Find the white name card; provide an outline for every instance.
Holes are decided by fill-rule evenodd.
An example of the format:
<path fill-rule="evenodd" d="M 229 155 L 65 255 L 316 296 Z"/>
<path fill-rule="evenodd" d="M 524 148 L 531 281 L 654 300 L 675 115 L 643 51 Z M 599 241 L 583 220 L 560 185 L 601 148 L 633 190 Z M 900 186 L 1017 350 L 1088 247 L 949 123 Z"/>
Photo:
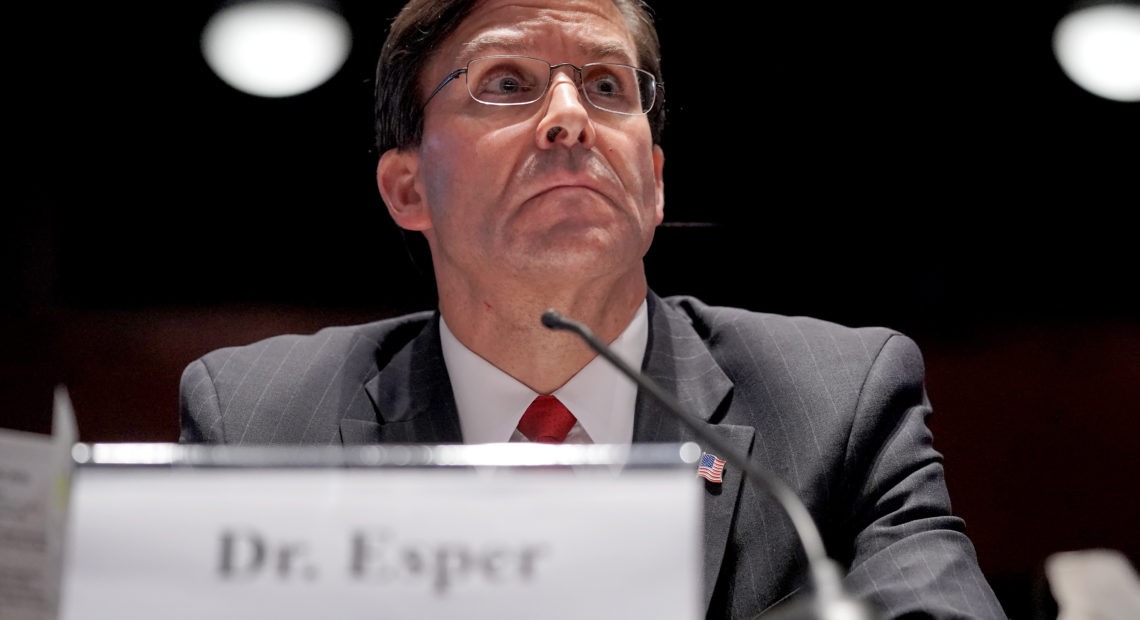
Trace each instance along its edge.
<path fill-rule="evenodd" d="M 452 468 L 203 468 L 79 467 L 74 480 L 60 616 L 62 620 L 300 619 L 524 619 L 641 618 L 691 620 L 699 617 L 702 491 L 693 470 L 675 467 L 614 471 L 537 468 L 476 470 Z"/>

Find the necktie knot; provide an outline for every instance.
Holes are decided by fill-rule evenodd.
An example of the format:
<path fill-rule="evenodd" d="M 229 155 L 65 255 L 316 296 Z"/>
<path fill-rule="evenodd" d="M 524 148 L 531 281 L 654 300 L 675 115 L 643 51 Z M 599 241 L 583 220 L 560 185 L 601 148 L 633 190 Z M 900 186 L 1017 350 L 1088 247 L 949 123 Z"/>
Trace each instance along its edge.
<path fill-rule="evenodd" d="M 539 395 L 526 410 L 518 425 L 518 430 L 532 442 L 547 443 L 562 443 L 571 429 L 576 424 L 576 419 L 570 411 L 555 397 L 551 395 Z"/>

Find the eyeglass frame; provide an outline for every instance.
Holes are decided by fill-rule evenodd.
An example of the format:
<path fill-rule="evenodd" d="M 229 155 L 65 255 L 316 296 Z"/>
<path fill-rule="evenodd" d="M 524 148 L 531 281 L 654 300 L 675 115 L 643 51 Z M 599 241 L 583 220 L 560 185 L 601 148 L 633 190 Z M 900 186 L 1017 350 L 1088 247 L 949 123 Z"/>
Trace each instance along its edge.
<path fill-rule="evenodd" d="M 580 66 L 567 62 L 552 64 L 543 59 L 514 54 L 475 57 L 469 60 L 464 66 L 449 73 L 429 95 L 421 106 L 421 110 L 425 109 L 429 102 L 447 85 L 462 75 L 467 74 L 469 66 L 472 62 L 495 58 L 518 58 L 543 62 L 549 66 L 548 78 L 543 91 L 532 101 L 515 103 L 507 103 L 489 102 L 478 99 L 471 91 L 469 85 L 465 85 L 465 89 L 471 99 L 483 105 L 504 107 L 530 105 L 542 99 L 547 93 L 553 81 L 553 72 L 563 67 L 572 67 L 577 74 L 576 86 L 583 94 L 584 99 L 595 109 L 626 116 L 646 116 L 656 104 L 659 85 L 656 77 L 653 73 L 629 64 L 613 62 L 596 62 L 586 63 Z M 647 108 L 640 112 L 623 112 L 604 108 L 595 103 L 583 89 L 583 72 L 586 68 L 595 66 L 618 66 L 630 68 L 636 72 L 647 75 L 652 81 L 653 99 Z"/>

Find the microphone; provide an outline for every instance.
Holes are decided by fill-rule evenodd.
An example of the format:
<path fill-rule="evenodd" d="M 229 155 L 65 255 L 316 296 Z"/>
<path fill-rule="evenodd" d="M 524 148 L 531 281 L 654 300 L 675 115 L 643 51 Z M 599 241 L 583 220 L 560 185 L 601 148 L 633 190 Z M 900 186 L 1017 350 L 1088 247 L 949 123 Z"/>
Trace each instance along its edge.
<path fill-rule="evenodd" d="M 849 595 L 843 587 L 840 568 L 826 553 L 822 538 L 809 512 L 793 490 L 773 474 L 757 466 L 744 456 L 738 454 L 721 438 L 703 427 L 704 422 L 684 410 L 676 399 L 645 375 L 631 367 L 581 323 L 565 317 L 553 309 L 548 309 L 541 316 L 541 323 L 548 329 L 570 331 L 579 336 L 594 350 L 650 394 L 715 450 L 724 455 L 727 462 L 738 468 L 761 490 L 772 494 L 789 517 L 806 555 L 815 595 L 807 600 L 784 604 L 763 615 L 765 619 L 775 619 L 874 620 L 879 617 L 869 605 Z"/>

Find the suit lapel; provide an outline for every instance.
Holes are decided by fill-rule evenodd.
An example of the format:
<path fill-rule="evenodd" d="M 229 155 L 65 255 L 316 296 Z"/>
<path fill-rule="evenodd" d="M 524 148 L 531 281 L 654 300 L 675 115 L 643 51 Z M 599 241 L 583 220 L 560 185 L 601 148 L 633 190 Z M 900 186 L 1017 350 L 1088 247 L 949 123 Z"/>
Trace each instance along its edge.
<path fill-rule="evenodd" d="M 363 387 L 373 405 L 373 411 L 356 415 L 351 414 L 341 421 L 341 435 L 344 444 L 403 443 L 462 443 L 462 437 L 455 402 L 443 357 L 439 331 L 438 312 L 418 335 L 395 353 Z M 382 359 L 384 351 L 377 350 L 377 357 Z"/>
<path fill-rule="evenodd" d="M 643 371 L 666 392 L 675 396 L 682 409 L 697 418 L 705 431 L 718 437 L 740 455 L 750 455 L 755 429 L 751 427 L 719 424 L 709 421 L 728 404 L 733 384 L 713 358 L 706 345 L 686 317 L 666 305 L 651 291 L 648 297 L 650 331 Z M 726 463 L 722 484 L 706 483 L 704 511 L 704 603 L 707 610 L 719 574 L 743 476 L 731 463 Z M 675 443 L 692 441 L 706 448 L 697 433 L 644 390 L 639 390 L 635 412 L 634 441 Z M 726 455 L 716 454 L 723 459 Z"/>
<path fill-rule="evenodd" d="M 462 443 L 456 405 L 443 359 L 437 314 L 414 339 L 397 351 L 363 387 L 373 405 L 373 411 L 348 414 L 341 422 L 341 434 L 344 444 L 401 443 Z M 755 430 L 751 427 L 717 424 L 711 420 L 728 405 L 733 384 L 712 357 L 706 345 L 684 315 L 665 305 L 652 291 L 647 298 L 651 331 L 642 370 L 666 392 L 675 395 L 682 408 L 699 419 L 707 431 L 717 435 L 740 455 L 750 455 Z M 721 484 L 706 483 L 706 499 L 704 507 L 704 591 L 706 609 L 720 571 L 729 532 L 743 476 L 727 463 Z M 676 443 L 692 441 L 703 445 L 696 433 L 645 391 L 639 391 L 635 408 L 634 442 Z M 377 352 L 378 359 L 385 357 L 382 347 Z"/>

